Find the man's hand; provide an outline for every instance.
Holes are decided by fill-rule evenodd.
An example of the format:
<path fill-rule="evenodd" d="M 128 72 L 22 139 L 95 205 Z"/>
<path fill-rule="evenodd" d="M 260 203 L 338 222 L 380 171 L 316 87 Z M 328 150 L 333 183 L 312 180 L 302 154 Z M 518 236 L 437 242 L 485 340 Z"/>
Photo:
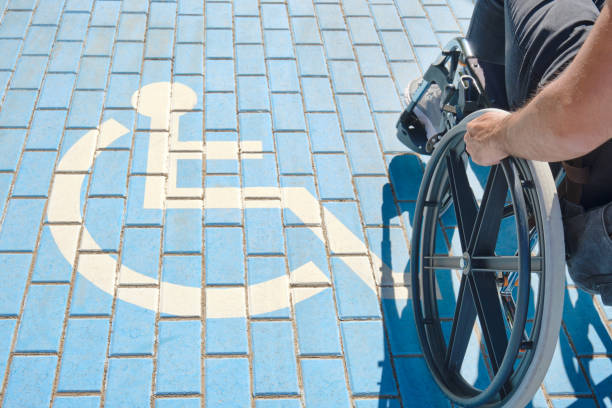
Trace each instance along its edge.
<path fill-rule="evenodd" d="M 511 114 L 504 111 L 495 111 L 493 112 L 488 112 L 477 118 L 471 121 L 467 125 L 467 131 L 464 136 L 467 151 L 470 155 L 473 161 L 481 165 L 490 166 L 498 163 L 509 154 L 504 148 L 507 129 L 507 121 Z"/>

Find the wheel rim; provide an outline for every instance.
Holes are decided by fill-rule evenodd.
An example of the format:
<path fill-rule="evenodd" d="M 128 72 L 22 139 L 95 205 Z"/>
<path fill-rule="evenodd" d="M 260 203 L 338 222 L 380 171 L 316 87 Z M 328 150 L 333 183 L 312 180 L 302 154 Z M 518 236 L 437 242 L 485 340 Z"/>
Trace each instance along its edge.
<path fill-rule="evenodd" d="M 413 299 L 416 324 L 425 359 L 435 380 L 448 398 L 463 406 L 500 406 L 520 388 L 521 376 L 527 369 L 534 353 L 534 349 L 518 352 L 521 347 L 537 344 L 541 318 L 544 281 L 544 249 L 541 232 L 541 219 L 535 189 L 530 188 L 531 174 L 525 161 L 511 159 L 491 169 L 480 208 L 465 193 L 466 172 L 461 162 L 464 126 L 457 126 L 441 141 L 427 166 L 415 212 L 411 260 Z M 484 389 L 475 388 L 460 373 L 474 321 L 478 321 L 494 377 Z M 449 183 L 464 256 L 440 256 L 436 254 L 436 232 L 442 212 L 439 204 Z M 436 269 L 459 269 L 462 261 L 464 266 L 450 335 L 446 341 L 441 324 L 446 322 L 438 311 Z M 495 256 L 495 249 L 501 221 L 508 207 L 505 202 L 506 190 L 510 192 L 517 233 L 517 255 L 505 257 Z M 515 271 L 507 275 L 517 279 L 519 286 L 500 297 L 496 276 L 492 270 Z M 525 331 L 529 309 L 531 275 L 538 272 L 539 285 L 530 334 Z M 540 257 L 530 256 L 533 242 L 539 247 Z M 529 232 L 529 215 L 533 225 Z"/>

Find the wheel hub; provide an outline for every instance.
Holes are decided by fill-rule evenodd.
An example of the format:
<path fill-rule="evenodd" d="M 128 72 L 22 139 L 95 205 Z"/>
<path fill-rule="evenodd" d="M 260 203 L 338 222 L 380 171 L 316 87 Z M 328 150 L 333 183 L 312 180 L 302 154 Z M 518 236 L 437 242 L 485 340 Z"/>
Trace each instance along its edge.
<path fill-rule="evenodd" d="M 464 275 L 468 275 L 470 273 L 471 269 L 471 258 L 468 252 L 465 252 L 460 260 L 460 267 L 462 268 L 462 272 Z"/>

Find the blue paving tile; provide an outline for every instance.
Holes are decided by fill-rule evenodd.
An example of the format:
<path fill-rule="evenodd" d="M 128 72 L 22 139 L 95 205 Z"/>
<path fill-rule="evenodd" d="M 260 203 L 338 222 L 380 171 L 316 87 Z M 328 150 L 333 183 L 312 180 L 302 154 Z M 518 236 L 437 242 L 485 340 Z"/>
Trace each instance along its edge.
<path fill-rule="evenodd" d="M 89 14 L 81 13 L 64 13 L 56 40 L 63 40 L 82 41 L 85 37 L 89 20 Z"/>
<path fill-rule="evenodd" d="M 366 89 L 373 111 L 394 111 L 399 112 L 402 108 L 401 103 L 392 79 L 389 77 L 377 77 L 375 78 L 369 77 L 364 79 Z"/>
<path fill-rule="evenodd" d="M 426 18 L 409 18 L 403 20 L 406 28 L 410 37 L 412 44 L 417 45 L 426 45 L 437 46 L 438 44 L 436 40 L 436 37 L 431 26 L 429 22 Z"/>
<path fill-rule="evenodd" d="M 112 327 L 110 346 L 110 355 L 114 356 L 129 355 L 149 355 L 153 354 L 155 330 L 155 312 L 131 304 L 121 300 L 117 300 L 115 308 L 115 314 Z M 140 289 L 126 288 L 121 290 L 144 290 Z"/>
<path fill-rule="evenodd" d="M 317 45 L 298 45 L 296 49 L 299 65 L 299 70 L 301 75 L 322 75 L 324 76 L 328 74 L 322 47 Z"/>
<path fill-rule="evenodd" d="M 248 111 L 268 111 L 270 108 L 269 100 L 267 91 L 268 89 L 267 79 L 265 77 L 253 76 L 246 77 L 238 77 L 238 107 L 241 112 Z"/>
<path fill-rule="evenodd" d="M 128 75 L 123 74 L 119 75 L 112 74 L 105 105 L 108 108 L 132 108 L 131 102 L 131 98 L 134 92 L 138 90 L 140 79 L 139 75 L 136 74 Z M 106 82 L 106 77 L 104 77 L 104 82 Z"/>
<path fill-rule="evenodd" d="M 299 94 L 272 94 L 272 109 L 274 125 L 274 129 L 278 131 L 305 130 L 304 114 L 301 97 Z"/>
<path fill-rule="evenodd" d="M 34 407 L 47 406 L 50 404 L 57 360 L 57 356 L 15 356 L 13 359 L 4 397 L 4 407 Z"/>
<path fill-rule="evenodd" d="M 57 150 L 59 145 L 62 134 L 67 112 L 63 110 L 53 110 L 49 111 L 45 110 L 40 111 L 38 110 L 34 112 L 26 147 L 29 149 L 44 149 Z"/>
<path fill-rule="evenodd" d="M 344 152 L 344 145 L 337 115 L 334 113 L 307 113 L 308 120 L 310 141 L 313 153 L 336 152 Z"/>
<path fill-rule="evenodd" d="M 378 30 L 401 30 L 402 28 L 401 22 L 397 12 L 397 9 L 394 4 L 376 4 L 371 6 L 372 13 Z"/>
<path fill-rule="evenodd" d="M 0 316 L 15 316 L 19 315 L 23 295 L 28 278 L 28 274 L 31 261 L 31 254 L 0 254 L 0 266 L 2 271 L 11 271 L 11 273 L 3 273 L 3 284 L 0 288 Z"/>
<path fill-rule="evenodd" d="M 245 210 L 246 248 L 248 255 L 268 255 L 283 254 L 285 253 L 282 229 L 281 213 L 280 208 L 248 208 Z"/>
<path fill-rule="evenodd" d="M 291 174 L 313 174 L 307 134 L 303 133 L 279 133 L 276 134 L 279 168 L 280 173 L 284 175 Z"/>
<path fill-rule="evenodd" d="M 301 361 L 302 373 L 304 385 L 305 402 L 307 406 L 326 407 L 331 407 L 338 408 L 351 406 L 347 389 L 342 360 L 338 359 L 334 359 L 312 360 L 306 359 Z"/>
<path fill-rule="evenodd" d="M 9 201 L 7 212 L 0 233 L 0 250 L 11 251 L 33 251 L 35 247 L 39 226 L 41 219 L 45 200 L 35 199 L 14 199 Z"/>
<path fill-rule="evenodd" d="M 389 181 L 386 177 L 358 177 L 354 179 L 364 223 L 366 226 L 375 225 L 382 225 L 385 219 L 389 225 L 399 225 L 399 220 L 390 186 Z"/>
<path fill-rule="evenodd" d="M 42 152 L 38 151 L 34 152 L 28 151 L 23 155 L 16 181 L 12 192 L 13 196 L 46 197 L 48 192 L 57 152 Z"/>
<path fill-rule="evenodd" d="M 21 39 L 0 39 L 0 46 L 3 50 L 3 57 L 0 61 L 0 69 L 7 70 L 13 70 L 17 61 L 22 43 Z"/>
<path fill-rule="evenodd" d="M 13 173 L 0 173 L 0 211 L 4 212 L 4 207 L 7 199 L 12 182 L 13 178 Z"/>
<path fill-rule="evenodd" d="M 202 405 L 199 398 L 164 398 L 162 399 L 155 399 L 155 408 L 198 408 Z"/>
<path fill-rule="evenodd" d="M 102 390 L 102 383 L 109 325 L 108 319 L 70 319 L 67 326 L 58 384 L 57 388 L 58 392 L 77 392 L 82 391 L 96 392 Z"/>
<path fill-rule="evenodd" d="M 373 22 L 371 18 L 365 17 L 352 17 L 347 19 L 350 31 L 353 44 L 357 45 L 360 44 L 379 44 L 380 40 L 377 33 Z"/>
<path fill-rule="evenodd" d="M 328 78 L 303 78 L 302 80 L 303 92 L 306 110 L 308 111 L 331 112 L 335 112 L 335 107 L 331 87 Z"/>
<path fill-rule="evenodd" d="M 218 285 L 244 284 L 244 265 L 243 236 L 242 229 L 238 228 L 214 228 L 208 227 L 205 232 L 205 243 L 206 285 Z"/>
<path fill-rule="evenodd" d="M 342 5 L 346 16 L 369 16 L 370 12 L 367 1 L 365 0 L 343 0 Z"/>
<path fill-rule="evenodd" d="M 188 286 L 196 288 L 201 288 L 202 284 L 202 257 L 198 255 L 196 256 L 164 256 L 162 266 L 162 281 L 178 285 Z M 162 312 L 161 315 L 165 317 L 174 315 Z M 165 302 L 163 291 L 162 293 L 162 303 Z"/>
<path fill-rule="evenodd" d="M 11 71 L 0 71 L 0 99 L 4 97 L 4 94 L 12 73 Z"/>
<path fill-rule="evenodd" d="M 201 160 L 185 159 L 179 159 L 176 163 L 177 178 L 176 187 L 179 188 L 197 188 L 201 186 L 202 162 Z"/>
<path fill-rule="evenodd" d="M 299 92 L 299 84 L 297 76 L 296 63 L 292 60 L 270 60 L 268 63 L 269 68 L 270 88 L 272 92 Z"/>
<path fill-rule="evenodd" d="M 262 42 L 262 36 L 260 24 L 260 20 L 258 18 L 250 17 L 236 17 L 235 20 L 236 27 L 235 32 L 236 37 L 235 40 L 237 44 L 257 44 Z"/>
<path fill-rule="evenodd" d="M 205 362 L 205 402 L 207 407 L 249 406 L 251 398 L 249 376 L 249 361 L 245 358 L 235 358 L 227 359 L 207 358 Z"/>
<path fill-rule="evenodd" d="M 49 55 L 54 41 L 57 28 L 52 26 L 32 26 L 28 32 L 22 53 L 24 55 Z"/>
<path fill-rule="evenodd" d="M 330 274 L 325 249 L 324 242 L 309 228 L 286 228 L 287 244 L 287 254 L 289 267 L 290 271 L 294 271 L 300 267 L 310 262 L 314 263 L 317 268 L 322 272 L 325 277 L 329 278 Z"/>
<path fill-rule="evenodd" d="M 174 28 L 177 10 L 177 6 L 175 2 L 152 2 L 150 8 L 149 15 L 148 28 Z"/>
<path fill-rule="evenodd" d="M 298 347 L 301 356 L 314 355 L 340 355 L 341 351 L 339 339 L 339 334 L 334 305 L 332 289 L 325 289 L 324 291 L 308 299 L 301 301 L 295 305 L 295 316 L 297 329 Z M 293 288 L 294 300 L 301 291 L 313 291 L 309 288 Z M 308 389 L 306 393 L 308 400 Z"/>
<path fill-rule="evenodd" d="M 293 31 L 295 43 L 298 44 L 321 44 L 321 38 L 317 24 L 316 19 L 312 17 L 295 17 L 291 19 L 291 23 Z"/>
<path fill-rule="evenodd" d="M 353 60 L 354 57 L 352 45 L 346 31 L 323 31 L 322 33 L 323 41 L 328 59 L 333 60 Z"/>
<path fill-rule="evenodd" d="M 353 175 L 364 175 L 385 174 L 386 172 L 382 156 L 375 133 L 347 133 L 346 137 L 348 150 L 348 156 L 351 166 Z"/>
<path fill-rule="evenodd" d="M 293 346 L 293 334 L 290 322 L 252 322 L 251 327 L 253 350 L 253 364 L 254 392 L 255 396 L 282 394 L 287 395 L 300 393 L 296 375 L 297 369 Z"/>
<path fill-rule="evenodd" d="M 167 59 L 172 58 L 172 51 L 174 39 L 174 31 L 166 29 L 148 29 L 145 51 L 145 58 Z"/>
<path fill-rule="evenodd" d="M 178 2 L 178 10 L 179 14 L 203 14 L 203 3 L 198 0 L 183 0 Z"/>
<path fill-rule="evenodd" d="M 22 56 L 18 62 L 11 84 L 11 88 L 16 89 L 38 89 L 42 81 L 47 63 L 48 57 L 44 56 Z"/>
<path fill-rule="evenodd" d="M 331 262 L 338 310 L 339 319 L 364 318 L 380 318 L 380 312 L 376 294 L 361 279 L 342 259 L 333 257 Z"/>
<path fill-rule="evenodd" d="M 288 29 L 288 19 L 286 7 L 284 4 L 261 4 L 262 19 L 263 23 L 262 24 L 264 29 Z"/>
<path fill-rule="evenodd" d="M 432 379 L 426 364 L 424 360 L 420 358 L 403 358 L 399 359 L 395 359 L 398 380 L 400 385 L 400 391 L 404 405 L 415 404 L 419 406 L 451 407 L 450 403 L 439 390 L 438 386 Z"/>
<path fill-rule="evenodd" d="M 543 383 L 548 394 L 552 396 L 569 394 L 578 395 L 583 395 L 591 393 L 578 362 L 572 350 L 565 334 L 562 329 L 557 343 L 554 355 Z"/>
<path fill-rule="evenodd" d="M 227 159 L 218 159 L 207 156 L 206 163 L 206 172 L 209 174 L 237 174 L 239 171 L 239 164 L 237 158 Z M 206 136 L 206 143 L 215 142 L 227 142 L 238 143 L 238 136 L 236 132 L 208 132 Z M 237 151 L 235 148 L 233 151 Z"/>
<path fill-rule="evenodd" d="M 414 58 L 410 49 L 410 43 L 403 31 L 385 31 L 380 33 L 386 55 L 389 61 L 401 61 L 410 60 Z"/>
<path fill-rule="evenodd" d="M 206 58 L 233 58 L 233 41 L 232 30 L 222 29 L 206 29 L 206 46 L 205 50 L 206 54 Z"/>
<path fill-rule="evenodd" d="M 468 19 L 471 18 L 474 7 L 474 5 L 471 1 L 467 0 L 449 0 L 448 2 L 454 13 L 457 18 L 464 18 Z"/>
<path fill-rule="evenodd" d="M 126 228 L 124 232 L 122 255 L 122 264 L 154 280 L 158 280 L 159 264 L 159 259 L 161 240 L 161 231 L 157 228 Z M 124 281 L 122 276 L 119 281 Z"/>
<path fill-rule="evenodd" d="M 204 218 L 206 225 L 238 225 L 242 223 L 242 212 L 240 208 L 205 208 L 205 216 Z M 213 188 L 217 187 L 224 188 L 240 188 L 240 180 L 238 176 L 206 176 L 206 188 Z"/>
<path fill-rule="evenodd" d="M 232 354 L 233 355 L 245 355 L 248 353 L 247 322 L 246 318 L 212 318 L 206 320 L 206 353 L 216 355 Z"/>
<path fill-rule="evenodd" d="M 94 0 L 67 0 L 66 3 L 65 7 L 65 11 L 72 11 L 89 12 L 91 11 Z"/>
<path fill-rule="evenodd" d="M 290 31 L 288 30 L 264 30 L 264 41 L 267 58 L 295 58 Z"/>
<path fill-rule="evenodd" d="M 396 62 L 391 64 L 390 64 L 393 75 L 395 79 L 396 85 L 403 94 L 403 91 L 413 79 L 420 77 L 420 72 L 418 66 L 416 62 Z"/>
<path fill-rule="evenodd" d="M 448 6 L 444 5 L 442 6 L 426 6 L 425 8 L 431 20 L 434 30 L 439 31 L 455 31 L 459 32 L 460 29 L 457 23 Z"/>
<path fill-rule="evenodd" d="M 406 1 L 396 2 L 398 9 L 400 17 L 426 17 L 420 1 L 416 0 L 408 0 Z"/>
<path fill-rule="evenodd" d="M 116 2 L 96 2 L 94 8 L 91 21 L 91 26 L 110 26 L 114 27 L 117 23 L 121 6 L 120 2 Z"/>
<path fill-rule="evenodd" d="M 298 408 L 302 407 L 299 399 L 293 399 L 285 398 L 279 399 L 275 398 L 273 399 L 256 399 L 256 408 Z"/>
<path fill-rule="evenodd" d="M 31 12 L 25 11 L 7 11 L 3 19 L 3 23 L 0 27 L 0 38 L 16 38 L 20 39 L 24 37 L 29 22 L 31 17 Z"/>
<path fill-rule="evenodd" d="M 119 24 L 117 39 L 123 41 L 144 41 L 146 25 L 146 14 L 130 14 L 122 13 Z"/>
<path fill-rule="evenodd" d="M 257 0 L 234 0 L 234 14 L 237 16 L 259 16 L 259 5 Z"/>
<path fill-rule="evenodd" d="M 395 156 L 389 165 L 389 176 L 393 185 L 398 200 L 403 201 L 416 200 L 418 194 L 419 186 L 423 171 L 418 156 L 410 154 Z"/>
<path fill-rule="evenodd" d="M 202 250 L 202 212 L 198 209 L 185 209 L 175 210 L 174 209 L 166 211 L 166 218 L 164 238 L 164 253 L 200 253 Z"/>
<path fill-rule="evenodd" d="M 177 43 L 204 43 L 204 31 L 202 30 L 203 24 L 203 16 L 178 16 L 177 39 Z"/>
<path fill-rule="evenodd" d="M 354 61 L 330 61 L 329 65 L 330 67 L 332 82 L 336 93 L 363 93 L 363 87 L 361 77 L 357 65 Z"/>
<path fill-rule="evenodd" d="M 14 330 L 16 323 L 16 319 L 1 319 L 0 324 L 0 380 L 4 381 L 4 377 L 9 355 L 13 337 Z"/>
<path fill-rule="evenodd" d="M 203 44 L 177 44 L 175 52 L 175 61 L 174 72 L 177 74 L 203 74 Z"/>
<path fill-rule="evenodd" d="M 127 175 L 129 158 L 130 154 L 129 151 L 103 151 L 97 157 L 93 173 L 90 189 L 90 196 L 103 195 L 126 196 L 126 179 Z"/>
<path fill-rule="evenodd" d="M 206 28 L 232 28 L 232 8 L 231 4 L 227 3 L 207 3 L 205 8 L 206 24 Z"/>
<path fill-rule="evenodd" d="M 44 83 L 38 103 L 38 108 L 52 108 L 67 109 L 70 104 L 70 100 L 75 80 L 75 74 L 48 74 Z"/>
<path fill-rule="evenodd" d="M 385 344 L 382 321 L 365 321 L 363 322 L 342 322 L 341 326 L 350 384 L 354 395 L 397 395 L 397 390 L 390 361 L 389 354 Z"/>
<path fill-rule="evenodd" d="M 236 48 L 237 61 L 236 66 L 238 75 L 243 75 L 247 74 L 252 75 L 266 75 L 266 68 L 264 60 L 264 53 L 263 46 L 256 44 L 250 44 L 248 45 L 237 45 Z"/>
<path fill-rule="evenodd" d="M 193 110 L 203 111 L 203 97 L 204 81 L 202 75 L 175 75 L 172 82 L 178 82 L 183 84 L 189 87 L 196 92 L 197 99 L 195 105 L 193 106 Z"/>
<path fill-rule="evenodd" d="M 150 397 L 153 367 L 152 359 L 139 358 L 121 359 L 114 358 L 109 360 L 107 379 L 107 389 L 105 399 L 105 404 L 109 406 L 127 406 L 136 408 L 139 407 L 150 407 Z"/>
<path fill-rule="evenodd" d="M 59 348 L 60 339 L 62 332 L 64 318 L 64 314 L 68 298 L 69 288 L 67 285 L 32 285 L 29 289 L 26 299 L 23 313 L 18 333 L 15 351 L 22 352 L 57 352 Z"/>
<path fill-rule="evenodd" d="M 68 127 L 75 127 L 94 128 L 98 127 L 104 96 L 104 92 L 100 91 L 74 91 L 68 121 Z"/>
<path fill-rule="evenodd" d="M 612 340 L 597 311 L 593 303 L 591 296 L 583 291 L 574 289 L 568 289 L 564 305 L 564 321 L 577 353 L 581 356 L 595 354 L 607 354 L 612 353 Z"/>
<path fill-rule="evenodd" d="M 178 141 L 196 141 L 200 142 L 203 141 L 202 127 L 203 121 L 203 114 L 200 112 L 188 112 L 181 115 L 179 121 L 180 127 L 180 131 L 178 137 Z"/>
<path fill-rule="evenodd" d="M 380 404 L 384 404 L 382 406 L 386 408 L 400 408 L 400 404 L 399 400 L 395 399 L 389 399 L 378 398 L 374 399 L 356 399 L 354 400 L 356 408 L 379 408 Z"/>
<path fill-rule="evenodd" d="M 249 287 L 271 281 L 271 280 L 286 276 L 286 268 L 284 258 L 280 257 L 258 257 L 256 258 L 249 258 L 247 262 L 247 274 Z M 290 319 L 290 307 L 286 307 L 278 310 L 265 313 L 256 313 L 258 311 L 250 310 L 251 318 L 279 318 Z M 267 299 L 256 298 L 254 293 L 249 300 L 253 304 L 259 304 Z M 287 298 L 286 288 L 282 293 L 275 293 L 274 295 Z M 249 233 L 247 229 L 247 238 Z"/>
<path fill-rule="evenodd" d="M 16 90 L 10 90 L 6 92 L 2 112 L 0 112 L 0 126 L 24 128 L 28 126 L 37 95 L 37 91 Z"/>
<path fill-rule="evenodd" d="M 59 19 L 62 13 L 62 9 L 64 5 L 65 0 L 47 0 L 49 1 L 39 2 L 37 5 L 34 15 L 32 19 L 32 24 L 37 24 L 44 25 L 42 24 L 56 25 L 59 23 Z"/>
<path fill-rule="evenodd" d="M 34 266 L 32 277 L 32 282 L 62 282 L 69 283 L 72 275 L 72 259 L 69 263 L 62 254 L 57 246 L 53 237 L 49 226 L 44 226 Z"/>
<path fill-rule="evenodd" d="M 80 274 L 76 274 L 76 279 L 71 303 L 70 312 L 70 316 L 88 316 L 92 315 L 101 316 L 101 315 L 110 316 L 112 309 L 113 297 L 102 291 L 98 287 L 94 285 Z"/>
<path fill-rule="evenodd" d="M 106 87 L 108 72 L 110 64 L 110 57 L 85 57 L 81 59 L 81 64 L 77 81 L 77 89 L 81 89 L 104 90 Z"/>
<path fill-rule="evenodd" d="M 0 129 L 0 149 L 4 154 L 0 156 L 0 170 L 5 171 L 15 171 L 22 149 L 25 137 L 25 130 L 18 130 Z"/>
<path fill-rule="evenodd" d="M 161 321 L 159 325 L 159 341 L 157 361 L 156 394 L 164 394 L 200 393 L 201 321 Z"/>
<path fill-rule="evenodd" d="M 396 137 L 397 131 L 396 127 L 395 127 L 398 117 L 397 113 L 373 113 L 377 133 L 382 145 L 383 153 L 404 152 L 408 151 L 408 148 L 401 143 Z"/>
<path fill-rule="evenodd" d="M 272 125 L 270 115 L 269 113 L 242 113 L 239 115 L 240 135 L 240 141 L 256 141 L 261 142 L 263 152 L 274 152 L 274 141 L 272 133 Z"/>
<path fill-rule="evenodd" d="M 288 0 L 288 4 L 289 14 L 292 16 L 314 16 L 314 8 L 312 2 L 306 2 L 298 0 Z"/>
<path fill-rule="evenodd" d="M 344 30 L 345 28 L 344 17 L 340 5 L 336 4 L 316 4 L 316 13 L 318 17 L 319 26 L 321 30 Z"/>
<path fill-rule="evenodd" d="M 234 62 L 231 60 L 207 60 L 206 65 L 205 88 L 207 92 L 223 91 L 230 92 L 235 92 Z"/>
<path fill-rule="evenodd" d="M 243 158 L 242 162 L 243 170 L 242 174 L 243 180 L 243 185 L 245 188 L 256 187 L 274 187 L 278 186 L 278 175 L 275 157 L 273 154 L 262 154 L 260 158 L 256 159 L 251 159 Z"/>
<path fill-rule="evenodd" d="M 115 198 L 89 198 L 87 205 L 87 213 L 85 217 L 85 226 L 101 249 L 107 251 L 118 251 L 121 228 L 123 222 L 124 200 Z"/>
<path fill-rule="evenodd" d="M 124 0 L 123 3 L 123 11 L 126 12 L 145 12 L 148 10 L 149 2 L 146 0 Z M 189 1 L 191 0 L 187 0 L 185 1 Z"/>
<path fill-rule="evenodd" d="M 420 66 L 423 70 L 427 69 L 430 65 L 440 54 L 440 49 L 437 47 L 415 47 L 415 53 L 417 57 L 417 60 Z"/>
<path fill-rule="evenodd" d="M 172 75 L 171 73 L 172 65 L 171 61 L 165 60 L 145 60 L 142 72 L 142 85 L 150 84 L 156 82 L 170 82 Z"/>
<path fill-rule="evenodd" d="M 130 197 L 127 203 L 127 208 L 126 225 L 153 225 L 162 226 L 162 213 L 161 209 L 143 209 L 146 180 L 146 177 L 130 177 L 128 193 L 128 197 Z"/>
<path fill-rule="evenodd" d="M 59 41 L 55 42 L 53 51 L 48 68 L 48 72 L 70 72 L 74 73 L 77 72 L 81 54 L 81 51 L 83 44 L 82 42 L 62 42 Z"/>
<path fill-rule="evenodd" d="M 382 299 L 382 305 L 386 327 L 391 347 L 391 352 L 395 355 L 418 354 L 422 353 L 415 328 L 414 316 L 411 299 L 396 298 L 392 296 Z M 407 392 L 409 396 L 412 393 L 407 389 L 401 393 Z M 402 386 L 402 380 L 400 377 L 400 386 Z M 388 291 L 393 293 L 390 287 Z M 383 297 L 385 290 L 383 289 Z"/>
<path fill-rule="evenodd" d="M 377 46 L 359 46 L 354 48 L 357 53 L 357 58 L 359 61 L 359 66 L 363 75 L 373 75 L 382 76 L 380 75 L 389 76 L 389 69 L 387 66 L 387 62 L 381 48 Z"/>
<path fill-rule="evenodd" d="M 585 366 L 589 375 L 592 384 L 594 389 L 595 395 L 601 407 L 608 407 L 612 406 L 612 395 L 610 392 L 610 374 L 612 371 L 612 362 L 610 358 L 601 356 L 601 358 L 586 359 L 582 359 L 583 366 Z"/>
<path fill-rule="evenodd" d="M 115 31 L 115 27 L 90 27 L 86 40 L 84 55 L 95 56 L 110 56 L 112 53 Z"/>
<path fill-rule="evenodd" d="M 100 397 L 96 396 L 70 396 L 66 397 L 60 396 L 55 396 L 54 401 L 53 408 L 97 408 L 100 404 Z"/>
<path fill-rule="evenodd" d="M 354 195 L 350 171 L 345 156 L 337 154 L 316 154 L 314 157 L 314 162 L 317 173 L 317 177 L 321 199 L 327 200 L 344 199 L 354 199 Z"/>
<path fill-rule="evenodd" d="M 236 130 L 236 98 L 235 94 L 215 94 L 207 93 L 205 102 L 206 106 L 205 111 L 205 121 L 207 130 Z"/>

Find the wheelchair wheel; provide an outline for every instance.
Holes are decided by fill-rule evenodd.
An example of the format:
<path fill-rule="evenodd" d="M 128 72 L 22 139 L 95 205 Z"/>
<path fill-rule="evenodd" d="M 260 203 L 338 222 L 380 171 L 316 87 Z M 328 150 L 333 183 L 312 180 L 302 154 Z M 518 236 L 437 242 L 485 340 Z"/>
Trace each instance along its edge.
<path fill-rule="evenodd" d="M 458 405 L 469 407 L 523 407 L 529 403 L 545 376 L 556 346 L 563 308 L 565 278 L 564 271 L 565 260 L 562 224 L 555 184 L 547 164 L 510 158 L 491 168 L 480 168 L 479 173 L 486 182 L 481 188 L 470 169 L 463 139 L 466 123 L 490 109 L 486 109 L 471 114 L 450 130 L 436 146 L 425 171 L 414 214 L 411 254 L 412 293 L 416 325 L 424 357 L 435 381 L 448 398 Z M 451 207 L 444 211 L 446 192 L 450 184 Z M 449 252 L 443 244 L 445 235 L 453 243 Z M 473 364 L 477 364 L 478 378 L 474 379 Z"/>

